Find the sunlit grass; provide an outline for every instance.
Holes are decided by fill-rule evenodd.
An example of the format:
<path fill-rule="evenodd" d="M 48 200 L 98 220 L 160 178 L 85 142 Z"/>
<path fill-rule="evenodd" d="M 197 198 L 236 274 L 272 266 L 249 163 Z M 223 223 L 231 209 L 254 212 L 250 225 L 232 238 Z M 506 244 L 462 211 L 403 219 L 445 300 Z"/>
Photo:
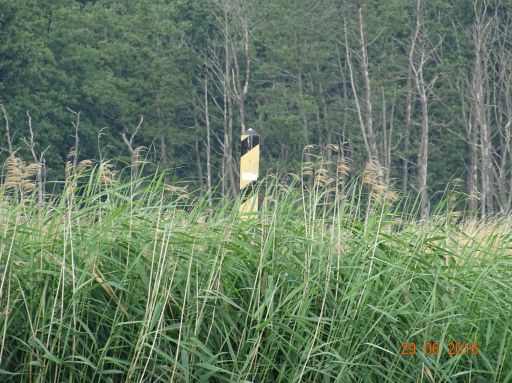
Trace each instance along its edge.
<path fill-rule="evenodd" d="M 510 221 L 504 218 L 489 223 L 462 221 L 450 212 L 439 212 L 429 222 L 417 222 L 411 212 L 398 211 L 399 204 L 375 197 L 358 180 L 329 188 L 316 182 L 309 189 L 299 183 L 286 185 L 272 179 L 264 180 L 261 192 L 264 202 L 258 219 L 239 220 L 236 200 L 217 200 L 211 209 L 206 198 L 187 197 L 183 189 L 168 188 L 161 178 L 122 183 L 107 165 L 102 165 L 68 179 L 61 197 L 43 205 L 27 196 L 21 205 L 11 190 L 2 189 L 0 208 L 0 340 L 0 382 L 422 382 L 502 382 L 512 379 L 512 269 Z M 478 342 L 478 354 L 448 355 L 450 341 Z M 424 342 L 438 342 L 441 346 L 440 355 L 423 355 Z M 401 355 L 402 341 L 417 344 L 416 355 Z"/>

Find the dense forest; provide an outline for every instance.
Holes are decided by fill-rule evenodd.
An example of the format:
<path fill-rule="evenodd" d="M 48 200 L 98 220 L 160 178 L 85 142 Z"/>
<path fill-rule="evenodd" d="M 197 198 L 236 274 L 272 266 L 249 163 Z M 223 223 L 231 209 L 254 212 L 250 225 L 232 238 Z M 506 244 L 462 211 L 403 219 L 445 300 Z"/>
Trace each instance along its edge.
<path fill-rule="evenodd" d="M 512 3 L 508 0 L 391 0 L 387 1 L 365 0 L 144 0 L 132 1 L 110 0 L 0 0 L 0 103 L 2 107 L 1 161 L 15 155 L 44 165 L 44 179 L 58 179 L 71 150 L 81 159 L 115 158 L 128 164 L 135 153 L 166 170 L 172 179 L 186 181 L 203 192 L 217 185 L 222 196 L 237 193 L 239 137 L 250 126 L 261 134 L 263 174 L 289 175 L 321 156 L 329 171 L 336 171 L 336 162 L 342 158 L 355 176 L 370 162 L 377 170 L 379 178 L 404 194 L 418 195 L 424 218 L 449 184 L 456 182 L 467 196 L 466 209 L 486 215 L 509 210 L 512 200 L 512 42 Z"/>

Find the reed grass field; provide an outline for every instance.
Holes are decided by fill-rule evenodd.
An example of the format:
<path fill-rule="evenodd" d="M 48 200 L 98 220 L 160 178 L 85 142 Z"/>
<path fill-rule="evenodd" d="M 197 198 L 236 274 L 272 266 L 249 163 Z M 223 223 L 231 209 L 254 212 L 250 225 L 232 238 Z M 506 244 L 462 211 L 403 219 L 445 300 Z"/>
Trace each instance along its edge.
<path fill-rule="evenodd" d="M 183 188 L 166 186 L 163 176 L 124 182 L 107 162 L 92 167 L 87 163 L 69 173 L 61 194 L 40 202 L 28 178 L 0 188 L 0 382 L 55 382 L 512 382 L 512 219 L 503 216 L 484 220 L 464 218 L 453 208 L 456 196 L 448 192 L 427 222 L 416 219 L 416 202 L 371 185 L 364 177 L 328 188 L 319 181 L 306 187 L 300 180 L 286 184 L 268 176 L 260 185 L 261 208 L 257 216 L 240 220 L 237 201 L 195 196 Z"/>

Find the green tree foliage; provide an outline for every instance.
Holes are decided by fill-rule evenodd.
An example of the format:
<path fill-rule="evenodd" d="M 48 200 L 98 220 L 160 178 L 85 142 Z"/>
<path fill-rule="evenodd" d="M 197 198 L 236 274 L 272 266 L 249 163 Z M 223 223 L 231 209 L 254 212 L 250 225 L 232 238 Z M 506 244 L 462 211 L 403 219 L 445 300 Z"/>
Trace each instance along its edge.
<path fill-rule="evenodd" d="M 417 3 L 403 0 L 381 1 L 248 1 L 141 0 L 130 2 L 116 0 L 30 0 L 26 1 L 0 0 L 0 101 L 8 111 L 16 148 L 24 148 L 21 138 L 27 135 L 27 110 L 32 115 L 38 151 L 45 151 L 49 179 L 58 174 L 74 142 L 73 111 L 80 113 L 80 158 L 97 158 L 106 152 L 126 162 L 129 154 L 121 135 L 132 133 L 143 115 L 144 122 L 133 143 L 151 148 L 152 159 L 180 179 L 201 184 L 206 173 L 206 138 L 204 85 L 207 78 L 214 181 L 219 181 L 224 171 L 223 156 L 226 130 L 225 89 L 232 107 L 234 162 L 242 120 L 263 134 L 263 168 L 285 174 L 299 171 L 305 145 L 339 145 L 355 170 L 361 170 L 368 160 L 357 110 L 359 101 L 364 119 L 368 117 L 359 20 L 361 10 L 366 47 L 372 118 L 378 150 L 385 155 L 391 179 L 409 178 L 406 192 L 416 191 L 421 109 L 409 66 L 409 54 L 416 23 Z M 422 26 L 413 59 L 417 63 L 421 56 L 420 45 L 430 52 L 424 66 L 425 83 L 432 84 L 429 95 L 429 193 L 435 201 L 452 177 L 467 179 L 469 163 L 468 125 L 474 122 L 474 94 L 471 90 L 475 52 L 474 31 L 477 16 L 495 20 L 495 35 L 506 36 L 510 14 L 510 2 L 457 0 L 449 3 L 438 0 L 420 3 Z M 489 45 L 490 56 L 486 67 L 489 119 L 495 164 L 508 157 L 506 125 L 508 98 L 505 59 L 511 50 L 505 36 Z M 244 101 L 245 119 L 239 111 L 241 85 L 249 68 L 249 90 Z M 223 9 L 228 9 L 229 50 L 224 49 Z M 406 129 L 408 92 L 412 92 L 411 125 Z M 249 50 L 245 52 L 243 26 L 248 28 Z M 227 54 L 229 80 L 223 79 Z M 510 179 L 509 163 L 502 170 Z M 5 147 L 5 138 L 2 132 L 0 146 Z"/>

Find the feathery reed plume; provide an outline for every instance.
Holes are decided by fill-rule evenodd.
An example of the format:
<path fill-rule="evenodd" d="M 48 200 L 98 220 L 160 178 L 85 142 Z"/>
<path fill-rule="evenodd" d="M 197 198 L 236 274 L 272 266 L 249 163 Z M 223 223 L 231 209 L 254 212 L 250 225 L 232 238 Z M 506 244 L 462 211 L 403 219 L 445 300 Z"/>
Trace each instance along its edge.
<path fill-rule="evenodd" d="M 334 179 L 331 177 L 329 177 L 329 173 L 327 168 L 325 167 L 321 167 L 315 170 L 315 174 L 314 185 L 318 187 L 326 187 L 333 183 Z"/>
<path fill-rule="evenodd" d="M 23 177 L 22 163 L 21 159 L 17 158 L 13 156 L 9 156 L 6 161 L 5 166 L 7 173 L 6 179 L 4 184 L 7 189 L 15 189 L 20 182 Z"/>
<path fill-rule="evenodd" d="M 277 189 L 279 194 L 283 193 L 286 194 L 292 194 L 293 192 L 293 188 L 287 183 L 286 183 L 281 182 L 277 184 L 276 189 Z M 289 174 L 289 176 L 294 176 L 292 177 L 296 180 L 298 180 L 298 179 L 297 175 L 293 174 Z"/>
<path fill-rule="evenodd" d="M 347 253 L 348 249 L 347 245 L 344 243 L 335 243 L 331 248 L 334 253 L 338 255 L 343 255 Z"/>
<path fill-rule="evenodd" d="M 336 172 L 338 179 L 342 179 L 346 177 L 348 175 L 350 171 L 350 167 L 346 158 L 344 157 L 340 159 L 339 159 L 336 166 Z"/>
<path fill-rule="evenodd" d="M 91 168 L 93 163 L 92 160 L 82 160 L 77 166 L 77 173 L 80 175 L 87 170 Z"/>
<path fill-rule="evenodd" d="M 7 173 L 4 185 L 7 190 L 12 190 L 17 193 L 21 203 L 22 202 L 26 193 L 36 189 L 36 182 L 30 178 L 37 175 L 41 167 L 41 165 L 37 163 L 33 163 L 27 164 L 21 159 L 12 155 L 7 158 L 5 166 Z"/>
<path fill-rule="evenodd" d="M 391 203 L 395 202 L 398 198 L 399 197 L 397 192 L 388 189 L 384 194 L 383 197 L 384 202 L 387 203 Z"/>
<path fill-rule="evenodd" d="M 32 176 L 37 175 L 38 171 L 41 169 L 41 164 L 37 163 L 29 163 L 25 168 L 26 171 L 29 176 Z"/>
<path fill-rule="evenodd" d="M 99 173 L 100 178 L 100 182 L 106 187 L 110 187 L 114 185 L 116 180 L 115 178 L 116 176 L 115 166 L 106 162 L 100 164 Z"/>
<path fill-rule="evenodd" d="M 164 190 L 169 193 L 172 194 L 177 194 L 177 198 L 178 200 L 187 199 L 190 197 L 189 193 L 187 189 L 187 186 L 183 187 L 174 186 L 165 184 L 167 185 L 164 185 Z"/>
<path fill-rule="evenodd" d="M 21 184 L 23 191 L 27 192 L 33 190 L 37 187 L 36 186 L 35 180 L 31 179 L 30 178 L 30 177 L 34 177 L 39 173 L 37 172 L 41 169 L 41 165 L 37 163 L 31 163 L 27 165 L 27 164 L 23 163 L 24 169 L 24 179 L 23 179 Z"/>
<path fill-rule="evenodd" d="M 302 176 L 311 176 L 313 173 L 313 169 L 314 165 L 313 162 L 309 161 L 307 162 L 303 162 L 302 165 Z"/>
<path fill-rule="evenodd" d="M 370 200 L 379 200 L 383 196 L 387 189 L 386 186 L 382 182 L 380 176 L 379 178 L 380 172 L 379 165 L 376 161 L 370 160 L 366 165 L 363 174 L 363 178 L 362 182 L 370 188 Z"/>
<path fill-rule="evenodd" d="M 340 146 L 335 144 L 328 144 L 327 146 L 326 144 L 326 149 L 331 150 L 336 153 L 339 153 L 340 151 Z"/>
<path fill-rule="evenodd" d="M 369 160 L 366 164 L 363 174 L 363 184 L 367 185 L 371 187 L 379 183 L 379 175 L 378 177 L 379 172 L 378 168 L 379 166 L 377 162 L 373 160 Z"/>
<path fill-rule="evenodd" d="M 312 152 L 310 151 L 316 147 L 316 146 L 312 144 L 308 144 L 310 145 L 306 145 L 303 149 L 303 152 L 308 152 L 306 153 Z"/>
<path fill-rule="evenodd" d="M 71 180 L 71 179 L 73 175 L 74 167 L 72 162 L 68 160 L 67 162 L 66 160 L 65 171 L 65 178 L 67 181 Z"/>
<path fill-rule="evenodd" d="M 391 190 L 390 186 L 384 181 L 383 170 L 379 163 L 371 159 L 366 165 L 363 174 L 363 178 L 362 182 L 370 188 L 370 200 L 378 201 L 385 203 L 391 203 L 397 200 L 398 196 L 395 191 Z"/>
<path fill-rule="evenodd" d="M 454 187 L 456 187 L 460 186 L 464 184 L 464 181 L 460 178 L 455 178 L 451 180 L 450 184 Z"/>
<path fill-rule="evenodd" d="M 76 189 L 78 185 L 76 180 L 81 177 L 85 171 L 92 167 L 92 160 L 84 160 L 80 162 L 75 166 L 76 161 L 71 162 L 69 159 L 66 163 L 65 170 L 66 181 L 72 181 L 68 185 L 66 189 L 66 194 L 69 196 L 73 194 Z M 68 158 L 69 158 L 76 154 L 74 152 L 73 150 L 68 154 Z"/>

